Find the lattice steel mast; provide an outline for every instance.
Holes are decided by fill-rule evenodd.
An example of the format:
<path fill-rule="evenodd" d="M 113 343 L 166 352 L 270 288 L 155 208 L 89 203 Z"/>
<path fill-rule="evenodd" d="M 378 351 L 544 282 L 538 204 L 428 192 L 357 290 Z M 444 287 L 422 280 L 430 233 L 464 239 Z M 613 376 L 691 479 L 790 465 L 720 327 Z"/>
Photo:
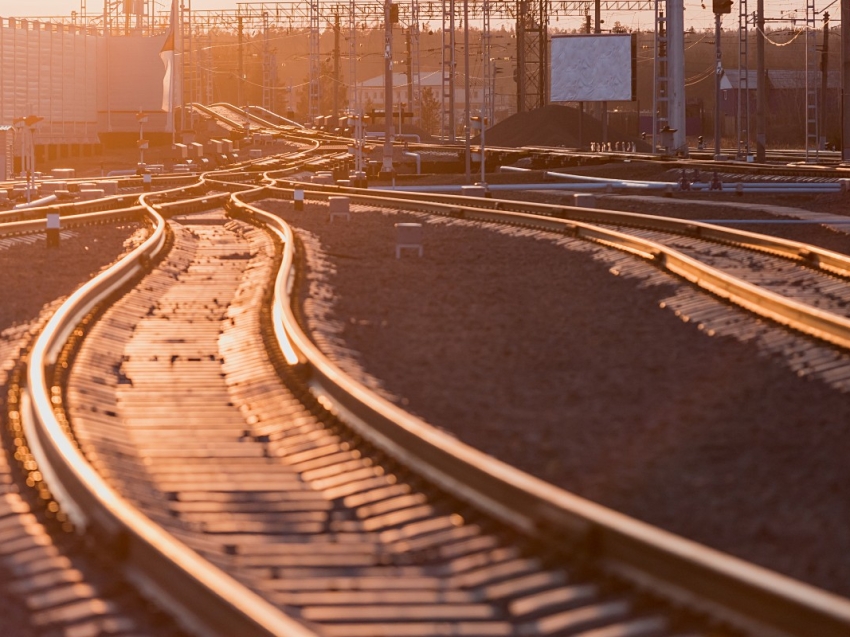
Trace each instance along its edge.
<path fill-rule="evenodd" d="M 806 138 L 805 143 L 806 161 L 815 160 L 819 159 L 818 101 L 817 99 L 818 69 L 817 38 L 815 0 L 806 0 L 806 73 L 805 80 L 806 102 Z"/>
<path fill-rule="evenodd" d="M 320 57 L 320 0 L 310 0 L 309 11 L 309 74 L 308 97 L 308 115 L 311 123 L 320 113 L 320 101 L 321 97 L 320 80 L 321 72 Z"/>
<path fill-rule="evenodd" d="M 546 104 L 548 96 L 548 75 L 549 71 L 548 56 L 548 0 L 517 0 L 517 20 L 516 24 L 517 44 L 517 112 L 523 112 L 533 110 Z"/>
<path fill-rule="evenodd" d="M 738 69 L 737 135 L 737 153 L 739 158 L 746 158 L 750 153 L 750 124 L 749 47 L 749 35 L 748 28 L 749 22 L 748 5 L 747 0 L 738 0 L 739 14 L 738 50 L 739 54 Z"/>
<path fill-rule="evenodd" d="M 482 118 L 489 118 L 489 122 L 494 122 L 494 99 L 492 81 L 491 44 L 490 11 L 489 0 L 483 0 L 482 5 L 482 33 L 481 38 L 482 60 L 482 91 L 481 114 Z M 486 124 L 482 121 L 482 127 Z"/>
<path fill-rule="evenodd" d="M 442 93 L 443 116 L 441 120 L 441 134 L 443 138 L 447 138 L 451 141 L 455 141 L 456 136 L 455 113 L 455 85 L 456 63 L 455 57 L 456 41 L 455 8 L 455 0 L 442 0 L 442 12 L 441 16 L 442 24 Z"/>

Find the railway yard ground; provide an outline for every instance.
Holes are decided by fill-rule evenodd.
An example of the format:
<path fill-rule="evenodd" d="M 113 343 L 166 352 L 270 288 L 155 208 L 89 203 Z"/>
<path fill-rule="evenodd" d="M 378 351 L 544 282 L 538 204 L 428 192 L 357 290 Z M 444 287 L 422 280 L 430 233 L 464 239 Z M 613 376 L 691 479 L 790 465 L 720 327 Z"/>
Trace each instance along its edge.
<path fill-rule="evenodd" d="M 37 637 L 54 634 L 66 634 L 59 629 L 69 625 L 80 634 L 150 634 L 180 636 L 169 619 L 115 578 L 100 547 L 73 533 L 59 531 L 55 520 L 44 518 L 44 511 L 22 480 L 7 429 L 7 393 L 14 358 L 28 341 L 27 333 L 34 333 L 58 306 L 59 302 L 138 243 L 147 233 L 142 223 L 128 223 L 86 226 L 63 232 L 58 247 L 47 248 L 44 236 L 0 239 L 0 277 L 3 287 L 0 305 L 0 424 L 3 446 L 0 452 L 0 533 L 3 539 L 0 554 L 0 632 L 11 637 Z"/>
<path fill-rule="evenodd" d="M 410 413 L 467 444 L 558 487 L 655 526 L 844 597 L 850 597 L 850 464 L 850 353 L 761 318 L 696 288 L 650 262 L 564 234 L 352 203 L 350 219 L 329 219 L 327 202 L 307 201 L 302 212 L 282 199 L 264 199 L 252 204 L 281 217 L 294 228 L 299 244 L 298 310 L 310 339 L 347 374 Z M 124 222 L 63 229 L 59 247 L 47 248 L 43 234 L 0 239 L 0 427 L 7 430 L 7 391 L 19 341 L 80 285 L 142 240 L 147 231 L 141 223 Z M 849 194 L 792 195 L 738 194 L 731 192 L 642 196 L 598 193 L 595 207 L 719 223 L 850 254 L 850 224 L 791 223 L 818 213 L 847 218 Z M 174 624 L 117 583 L 105 579 L 101 563 L 71 595 L 94 618 L 86 625 L 105 634 L 183 635 Z M 31 594 L 41 585 L 16 573 L 14 552 L 0 546 L 0 631 L 22 637 L 48 635 L 53 619 L 44 609 L 70 606 Z M 51 543 L 38 515 L 21 518 L 21 477 L 14 477 L 15 449 L 7 443 L 0 461 L 0 538 L 26 536 L 35 543 Z M 632 161 L 564 168 L 564 172 L 618 179 L 676 181 L 682 169 L 655 162 Z M 226 242 L 208 227 L 223 222 L 222 210 L 196 218 L 197 228 L 177 232 L 190 243 L 200 236 L 225 255 L 216 267 L 234 268 L 264 251 L 220 247 Z M 424 254 L 395 255 L 396 223 L 422 223 Z M 570 206 L 568 190 L 496 192 L 495 197 Z M 92 546 L 80 547 L 66 534 L 71 561 L 56 578 L 75 580 L 77 570 L 88 573 Z M 542 171 L 487 175 L 491 183 L 542 181 Z M 401 184 L 461 184 L 463 176 L 399 177 Z M 158 272 L 164 290 L 197 270 Z M 125 381 L 121 349 L 111 352 L 120 387 Z M 265 435 L 250 439 L 256 448 L 270 443 Z M 240 276 L 260 278 L 253 264 Z M 238 549 L 225 546 L 223 564 Z M 204 252 L 201 267 L 215 269 Z M 728 172 L 723 179 L 730 185 L 739 177 Z"/>
<path fill-rule="evenodd" d="M 319 206 L 296 214 L 287 203 L 272 202 L 267 205 L 297 227 L 309 253 L 310 287 L 304 299 L 311 326 L 328 352 L 404 407 L 472 445 L 559 486 L 666 529 L 844 595 L 850 594 L 850 533 L 842 521 L 848 518 L 846 453 L 850 411 L 845 388 L 799 375 L 782 352 L 769 343 L 773 330 L 757 318 L 733 319 L 728 329 L 693 319 L 679 308 L 690 294 L 682 283 L 649 267 L 630 268 L 601 250 L 550 235 L 386 211 L 359 210 L 349 223 L 329 223 Z M 766 210 L 777 205 L 837 213 L 847 207 L 842 196 L 728 198 L 722 206 L 704 206 L 678 195 L 661 203 L 613 196 L 599 199 L 599 207 L 695 219 L 776 219 Z M 850 235 L 818 225 L 759 225 L 752 230 L 794 238 L 840 252 L 850 250 Z M 425 256 L 396 259 L 392 251 L 395 222 L 425 223 Z M 563 194 L 521 194 L 527 200 L 559 201 Z M 765 210 L 739 209 L 739 203 L 764 205 Z M 658 168 L 641 172 L 641 178 L 658 177 Z M 613 168 L 593 171 L 611 176 Z"/>

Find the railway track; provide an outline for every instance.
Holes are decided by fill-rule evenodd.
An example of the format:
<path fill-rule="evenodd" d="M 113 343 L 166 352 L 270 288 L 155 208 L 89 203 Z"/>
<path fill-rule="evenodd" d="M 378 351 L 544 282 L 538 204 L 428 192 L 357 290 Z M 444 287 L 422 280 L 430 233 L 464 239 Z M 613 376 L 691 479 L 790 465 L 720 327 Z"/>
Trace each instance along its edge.
<path fill-rule="evenodd" d="M 293 282 L 294 237 L 284 224 L 250 204 L 261 198 L 291 198 L 292 187 L 258 190 L 220 173 L 187 192 L 144 198 L 143 207 L 155 229 L 146 245 L 78 293 L 53 318 L 31 351 L 22 415 L 30 446 L 40 446 L 37 463 L 67 518 L 113 551 L 127 577 L 168 609 L 190 630 L 223 634 L 433 635 L 585 634 L 589 635 L 846 634 L 850 621 L 847 602 L 664 533 L 554 489 L 467 448 L 390 406 L 339 373 L 300 332 L 287 296 Z M 544 228 L 618 246 L 664 265 L 705 273 L 732 253 L 738 265 L 777 254 L 798 273 L 820 277 L 822 297 L 839 307 L 846 297 L 823 282 L 847 266 L 838 254 L 690 223 L 662 236 L 661 222 L 584 210 L 469 199 L 388 195 L 310 186 L 308 196 L 317 200 L 343 193 L 362 203 Z M 848 329 L 831 315 L 805 318 L 822 339 L 840 340 Z M 717 277 L 740 295 L 756 293 L 728 275 Z M 136 284 L 114 304 L 104 302 L 132 283 Z"/>
<path fill-rule="evenodd" d="M 98 450 L 89 454 L 98 469 L 154 516 L 171 522 L 167 528 L 215 563 L 278 604 L 297 609 L 296 616 L 321 625 L 327 635 L 436 634 L 449 629 L 472 634 L 545 634 L 544 627 L 642 626 L 647 633 L 663 630 L 669 622 L 652 612 L 637 612 L 630 594 L 605 594 L 598 583 L 581 580 L 563 569 L 549 569 L 519 546 L 466 521 L 456 506 L 413 486 L 411 477 L 338 433 L 333 417 L 303 399 L 303 389 L 282 383 L 257 334 L 264 286 L 270 279 L 274 247 L 268 236 L 244 224 L 229 222 L 221 212 L 180 218 L 174 250 L 162 268 L 140 284 L 141 292 L 107 313 L 91 333 L 68 384 L 69 415 L 81 446 Z M 118 365 L 121 380 L 110 400 L 104 400 L 102 380 Z M 114 358 L 104 359 L 102 342 L 113 342 Z"/>
<path fill-rule="evenodd" d="M 269 178 L 287 188 L 274 196 L 289 198 L 294 188 L 310 189 L 318 200 L 337 195 L 348 196 L 352 202 L 390 207 L 493 223 L 504 223 L 571 235 L 615 247 L 654 261 L 664 268 L 718 295 L 766 317 L 837 344 L 847 346 L 848 322 L 841 316 L 819 312 L 818 305 L 829 303 L 825 297 L 812 304 L 796 304 L 786 293 L 813 299 L 821 290 L 832 296 L 844 284 L 828 277 L 847 278 L 850 273 L 850 258 L 842 254 L 792 241 L 730 229 L 712 224 L 630 213 L 547 204 L 446 195 L 391 191 L 381 193 L 341 187 L 295 184 L 279 178 L 272 172 Z M 766 282 L 765 268 L 778 268 L 784 273 L 793 267 L 798 277 L 805 273 L 811 285 L 804 285 L 801 278 L 792 285 L 780 288 L 781 294 L 772 295 L 759 286 L 751 286 L 740 276 L 744 270 L 738 265 L 729 265 L 733 271 L 731 275 L 723 271 L 724 266 L 714 267 L 719 255 L 740 261 L 752 261 L 751 276 Z M 767 254 L 779 260 L 767 265 Z M 841 307 L 841 298 L 836 298 L 832 307 Z"/>
<path fill-rule="evenodd" d="M 112 574 L 105 575 L 103 554 L 83 537 L 63 530 L 64 518 L 46 506 L 45 491 L 30 488 L 26 483 L 27 474 L 20 471 L 21 447 L 14 444 L 14 422 L 8 420 L 8 414 L 17 410 L 17 400 L 22 371 L 15 361 L 61 303 L 55 300 L 38 313 L 39 299 L 50 300 L 53 294 L 62 294 L 62 280 L 73 281 L 74 272 L 86 272 L 75 267 L 42 285 L 30 283 L 34 290 L 26 293 L 5 268 L 10 264 L 8 257 L 4 264 L 4 294 L 12 306 L 11 315 L 24 319 L 19 309 L 28 306 L 38 314 L 34 319 L 0 330 L 0 424 L 0 532 L 2 539 L 0 550 L 0 574 L 3 591 L 0 601 L 0 623 L 5 634 L 20 636 L 59 634 L 124 634 L 182 636 L 172 621 Z M 142 239 L 143 229 L 138 224 L 120 222 L 115 229 L 86 228 L 83 223 L 62 232 L 59 260 L 34 258 L 28 264 L 37 269 L 44 263 L 68 263 L 75 254 L 95 268 L 103 254 L 81 256 L 83 242 L 97 248 L 98 238 L 121 252 L 121 234 L 125 235 L 125 248 Z M 44 232 L 0 237 L 0 250 L 15 250 L 18 255 L 44 251 Z M 32 298 L 12 299 L 19 294 Z M 8 318 L 10 310 L 4 307 L 4 315 Z"/>

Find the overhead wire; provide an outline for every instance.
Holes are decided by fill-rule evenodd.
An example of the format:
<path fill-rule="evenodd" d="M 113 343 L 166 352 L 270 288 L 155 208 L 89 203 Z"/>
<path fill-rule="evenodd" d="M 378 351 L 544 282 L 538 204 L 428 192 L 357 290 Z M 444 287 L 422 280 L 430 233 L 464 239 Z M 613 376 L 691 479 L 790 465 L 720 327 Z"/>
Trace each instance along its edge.
<path fill-rule="evenodd" d="M 806 32 L 806 28 L 801 28 L 797 30 L 794 35 L 789 41 L 782 43 L 776 42 L 770 39 L 770 38 L 765 32 L 765 31 L 758 27 L 756 27 L 757 32 L 761 34 L 764 37 L 765 41 L 774 46 L 781 47 L 787 46 L 793 43 L 798 37 Z"/>

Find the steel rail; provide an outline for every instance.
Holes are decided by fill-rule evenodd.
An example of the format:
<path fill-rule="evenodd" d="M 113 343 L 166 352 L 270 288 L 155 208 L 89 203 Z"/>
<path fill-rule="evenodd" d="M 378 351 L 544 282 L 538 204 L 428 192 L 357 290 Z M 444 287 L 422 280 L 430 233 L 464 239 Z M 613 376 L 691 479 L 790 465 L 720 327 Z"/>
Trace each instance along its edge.
<path fill-rule="evenodd" d="M 169 534 L 133 507 L 98 475 L 63 429 L 54 411 L 54 395 L 47 376 L 68 336 L 92 309 L 146 270 L 146 264 L 166 248 L 166 223 L 163 215 L 187 212 L 210 206 L 218 207 L 226 195 L 214 195 L 205 199 L 194 197 L 186 201 L 151 205 L 144 194 L 140 200 L 154 226 L 151 236 L 140 246 L 78 290 L 57 310 L 33 344 L 27 371 L 27 391 L 21 409 L 27 438 L 52 491 L 78 530 L 94 533 L 114 550 L 122 571 L 145 595 L 154 599 L 171 612 L 183 627 L 197 635 L 222 635 L 316 637 L 314 633 L 226 574 Z M 151 193 L 156 196 L 194 190 L 195 186 L 165 193 Z"/>
<path fill-rule="evenodd" d="M 337 411 L 364 438 L 457 497 L 485 511 L 522 532 L 545 539 L 558 538 L 562 543 L 591 551 L 608 570 L 719 615 L 741 627 L 778 635 L 846 635 L 850 627 L 850 601 L 658 529 L 552 486 L 480 452 L 407 413 L 347 376 L 321 353 L 299 326 L 292 309 L 294 242 L 293 230 L 280 218 L 248 203 L 275 193 L 268 188 L 232 195 L 233 206 L 276 231 L 285 243 L 284 260 L 276 283 L 273 313 L 280 346 L 289 363 L 308 366 L 314 387 L 325 406 Z M 646 245 L 630 236 L 574 226 L 580 233 L 586 230 L 595 238 L 620 241 L 628 248 L 642 253 Z M 568 221 L 545 220 L 549 228 L 572 229 Z M 469 218 L 479 218 L 478 210 Z"/>
<path fill-rule="evenodd" d="M 111 195 L 94 200 L 60 203 L 55 203 L 45 206 L 24 209 L 0 211 L 0 235 L 36 232 L 43 230 L 46 223 L 46 213 L 59 213 L 64 227 L 93 222 L 97 219 L 107 220 L 113 218 L 108 214 L 101 217 L 89 217 L 94 212 L 116 212 L 115 221 L 123 218 L 124 211 L 134 207 L 141 211 L 139 200 L 143 193 Z M 225 188 L 246 187 L 244 181 L 263 179 L 262 175 L 244 171 L 244 166 L 236 166 L 187 176 L 171 175 L 153 178 L 163 185 L 177 183 L 177 188 L 169 190 L 158 190 L 147 194 L 153 196 L 165 194 L 169 192 L 182 192 L 188 188 L 204 190 L 208 186 Z M 307 155 L 303 150 L 279 158 L 293 165 L 304 160 Z M 275 172 L 289 173 L 295 169 L 291 168 L 275 169 Z M 141 178 L 132 178 L 139 183 L 134 185 L 142 186 Z M 71 222 L 74 217 L 82 217 L 80 222 Z M 259 160 L 254 160 L 245 164 L 249 166 Z M 316 142 L 313 150 L 319 147 Z"/>
<path fill-rule="evenodd" d="M 92 200 L 60 203 L 54 203 L 44 206 L 22 209 L 15 209 L 0 212 L 0 224 L 36 219 L 49 212 L 59 213 L 63 218 L 67 216 L 123 208 L 129 205 L 138 205 L 140 194 L 124 194 L 112 195 Z M 160 186 L 175 185 L 179 188 L 194 185 L 200 180 L 197 174 L 188 176 L 168 176 L 155 178 Z M 133 181 L 132 186 L 142 187 L 143 183 L 141 178 L 130 178 L 127 182 Z M 165 190 L 159 190 L 155 193 L 167 192 Z M 99 180 L 87 180 L 94 182 Z"/>
<path fill-rule="evenodd" d="M 274 125 L 275 126 L 284 127 L 289 126 L 290 128 L 301 129 L 305 129 L 304 125 L 288 119 L 261 106 L 257 105 L 248 105 L 248 111 L 250 112 L 252 108 L 255 111 L 259 111 L 267 115 L 281 120 L 286 123 Z M 264 120 L 269 121 L 267 116 Z"/>
<path fill-rule="evenodd" d="M 528 535 L 589 551 L 609 571 L 762 635 L 845 636 L 850 628 L 850 601 L 646 524 L 548 484 L 487 455 L 412 416 L 347 376 L 316 347 L 298 324 L 293 311 L 294 232 L 282 219 L 249 203 L 276 194 L 273 189 L 264 188 L 232 195 L 232 206 L 277 232 L 285 244 L 284 259 L 276 282 L 273 313 L 278 341 L 289 364 L 306 366 L 315 392 L 324 406 L 339 414 L 357 433 L 393 457 L 458 498 L 482 509 L 502 522 Z M 609 242 L 648 256 L 646 243 L 626 235 L 553 219 L 530 219 L 517 215 L 524 225 L 562 230 Z M 468 218 L 493 221 L 495 214 L 472 211 Z M 506 213 L 500 213 L 503 224 Z"/>
<path fill-rule="evenodd" d="M 693 191 L 704 191 L 711 194 L 727 194 L 731 191 L 773 193 L 779 193 L 792 192 L 796 194 L 813 194 L 846 192 L 848 180 L 840 177 L 837 181 L 823 182 L 766 182 L 762 181 L 754 182 L 726 182 L 726 188 L 721 190 L 710 190 L 710 182 L 692 182 L 690 186 Z M 578 185 L 584 183 L 593 183 L 609 185 L 616 189 L 648 189 L 681 191 L 681 184 L 677 182 L 668 182 L 603 178 L 551 171 L 545 171 L 545 177 L 574 182 Z M 508 172 L 529 172 L 528 169 L 513 168 Z"/>
<path fill-rule="evenodd" d="M 112 222 L 128 220 L 139 220 L 143 218 L 146 210 L 143 206 L 136 205 L 121 209 L 98 212 L 86 213 L 63 217 L 62 229 Z M 5 237 L 43 232 L 46 230 L 46 218 L 25 221 L 9 222 L 0 225 L 0 237 Z"/>
<path fill-rule="evenodd" d="M 486 210 L 461 204 L 460 199 L 475 205 L 493 200 L 462 197 L 451 198 L 450 202 L 438 203 L 412 198 L 407 199 L 352 193 L 347 189 L 350 199 L 358 203 L 396 207 L 445 216 L 462 216 L 469 220 L 526 226 L 591 240 L 633 253 L 729 301 L 793 329 L 850 350 L 850 319 L 803 304 L 736 278 L 665 245 L 594 224 L 639 226 L 702 238 L 760 251 L 822 269 L 833 274 L 850 277 L 850 257 L 806 244 L 733 229 L 722 228 L 704 223 L 595 209 L 555 207 L 559 218 L 506 210 Z M 283 198 L 291 198 L 290 191 L 269 187 L 268 192 Z M 540 209 L 541 204 L 522 203 L 514 207 Z M 321 198 L 329 196 L 326 190 L 310 193 Z M 496 200 L 493 205 L 510 203 Z"/>
<path fill-rule="evenodd" d="M 227 109 L 232 113 L 238 113 L 248 121 L 259 125 L 260 130 L 265 129 L 272 131 L 277 131 L 279 126 L 274 124 L 259 116 L 250 112 L 247 108 L 243 110 L 232 104 L 225 102 L 216 102 L 209 105 L 212 108 L 218 107 Z"/>
<path fill-rule="evenodd" d="M 144 184 L 141 175 L 133 174 L 129 175 L 117 175 L 110 177 L 106 176 L 96 177 L 78 177 L 68 178 L 48 177 L 44 176 L 36 180 L 38 184 L 62 182 L 68 184 L 93 183 L 98 183 L 106 181 L 119 182 L 122 186 L 135 187 L 140 187 Z M 179 186 L 181 182 L 188 180 L 192 176 L 180 173 L 158 174 L 151 174 L 153 183 L 157 183 L 167 185 Z M 0 182 L 0 187 L 5 188 L 26 182 L 21 179 L 12 179 L 4 182 Z"/>
<path fill-rule="evenodd" d="M 455 211 L 483 211 L 524 213 L 533 217 L 554 218 L 578 222 L 645 228 L 695 237 L 768 253 L 840 276 L 850 278 L 850 256 L 808 244 L 703 222 L 628 212 L 501 199 L 428 193 L 424 195 L 420 193 L 307 184 L 288 181 L 283 190 L 290 192 L 297 188 L 305 191 L 305 197 L 320 200 L 336 195 L 346 195 L 353 201 L 369 204 L 378 201 L 390 207 L 408 207 L 425 212 L 433 211 L 439 214 Z M 269 180 L 278 184 L 285 181 L 271 171 L 266 175 Z"/>
<path fill-rule="evenodd" d="M 741 562 L 590 503 L 518 472 L 432 429 L 357 385 L 324 359 L 295 324 L 288 295 L 292 284 L 292 233 L 282 221 L 242 202 L 281 193 L 280 189 L 256 188 L 232 195 L 192 196 L 191 200 L 156 203 L 156 208 L 167 214 L 209 207 L 226 200 L 275 228 L 285 243 L 284 263 L 278 275 L 273 313 L 282 350 L 290 363 L 308 364 L 321 388 L 324 402 L 332 398 L 339 411 L 367 438 L 459 497 L 482 506 L 497 518 L 536 536 L 564 535 L 572 545 L 593 549 L 607 569 L 633 580 L 664 589 L 675 598 L 697 597 L 696 605 L 727 617 L 740 625 L 760 629 L 767 625 L 793 627 L 798 620 L 819 635 L 845 634 L 850 622 L 850 608 L 845 600 Z M 88 503 L 82 495 L 83 507 L 75 507 L 83 529 L 90 524 L 102 528 L 109 539 L 123 547 L 124 563 L 132 579 L 167 605 L 179 606 L 193 618 L 184 620 L 202 634 L 226 630 L 226 634 L 312 634 L 257 597 L 226 595 L 223 601 L 214 599 L 216 585 L 227 586 L 229 577 L 209 579 L 211 566 L 189 551 L 188 562 L 203 574 L 189 585 L 179 579 L 187 575 L 169 559 L 150 550 L 153 540 L 168 542 L 169 536 L 142 537 L 138 519 L 131 516 L 132 524 L 123 526 L 106 517 L 99 519 L 97 503 Z M 50 324 L 36 343 L 43 349 L 33 354 L 29 371 L 31 404 L 24 410 L 31 421 L 52 420 L 51 439 L 34 427 L 33 438 L 48 448 L 64 435 L 52 411 L 52 395 L 44 377 L 44 365 L 60 338 L 51 333 Z M 243 621 L 246 610 L 244 604 L 260 603 L 260 611 L 252 607 L 250 621 L 262 621 L 264 608 L 286 624 L 277 632 L 255 632 L 242 626 L 231 630 L 226 618 Z M 550 218 L 539 218 L 541 222 L 560 224 L 561 231 L 580 232 L 580 225 Z M 142 198 L 149 215 L 158 214 L 146 199 L 165 198 L 170 193 L 152 193 Z M 66 484 L 63 496 L 70 504 L 68 511 L 73 520 L 74 502 Z M 63 448 L 53 454 L 78 452 L 66 437 Z M 98 491 L 111 505 L 121 498 L 106 491 Z M 204 176 L 201 185 L 217 187 L 215 175 Z M 641 254 L 640 241 L 626 235 L 634 250 Z M 777 612 L 789 612 L 787 621 L 776 624 Z M 495 213 L 472 209 L 466 217 Z M 773 634 L 812 634 L 785 630 Z M 190 194 L 197 195 L 198 184 Z"/>
<path fill-rule="evenodd" d="M 192 107 L 205 115 L 221 121 L 235 130 L 241 131 L 245 130 L 245 126 L 242 124 L 224 115 L 205 105 L 193 102 Z"/>
<path fill-rule="evenodd" d="M 49 212 L 58 213 L 64 218 L 69 216 L 118 209 L 138 205 L 138 195 L 115 195 L 94 200 L 80 202 L 56 203 L 45 206 L 14 210 L 0 212 L 0 225 L 43 218 Z"/>

